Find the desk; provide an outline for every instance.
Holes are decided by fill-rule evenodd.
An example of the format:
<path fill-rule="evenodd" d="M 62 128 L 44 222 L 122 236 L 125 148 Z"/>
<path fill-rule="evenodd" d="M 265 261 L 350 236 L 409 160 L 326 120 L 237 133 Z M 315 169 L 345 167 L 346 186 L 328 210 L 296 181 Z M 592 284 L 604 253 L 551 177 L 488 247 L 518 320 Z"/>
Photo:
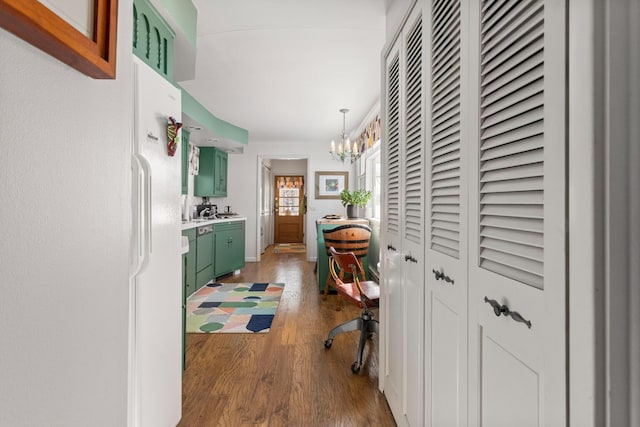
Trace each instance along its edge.
<path fill-rule="evenodd" d="M 324 238 L 322 230 L 334 228 L 341 225 L 354 224 L 369 225 L 369 221 L 365 219 L 346 219 L 334 220 L 322 219 L 316 221 L 317 235 L 317 275 L 319 290 L 322 293 L 324 289 L 329 271 L 328 257 L 325 246 Z M 365 273 L 369 275 L 368 264 L 369 255 L 361 259 Z"/>

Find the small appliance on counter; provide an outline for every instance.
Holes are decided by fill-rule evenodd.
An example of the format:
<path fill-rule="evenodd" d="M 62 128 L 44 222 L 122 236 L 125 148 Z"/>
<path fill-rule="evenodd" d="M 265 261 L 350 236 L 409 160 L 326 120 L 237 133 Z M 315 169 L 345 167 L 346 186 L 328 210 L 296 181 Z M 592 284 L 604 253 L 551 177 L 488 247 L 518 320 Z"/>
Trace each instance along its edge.
<path fill-rule="evenodd" d="M 218 212 L 217 205 L 208 203 L 205 199 L 202 204 L 196 206 L 196 218 L 215 218 Z"/>

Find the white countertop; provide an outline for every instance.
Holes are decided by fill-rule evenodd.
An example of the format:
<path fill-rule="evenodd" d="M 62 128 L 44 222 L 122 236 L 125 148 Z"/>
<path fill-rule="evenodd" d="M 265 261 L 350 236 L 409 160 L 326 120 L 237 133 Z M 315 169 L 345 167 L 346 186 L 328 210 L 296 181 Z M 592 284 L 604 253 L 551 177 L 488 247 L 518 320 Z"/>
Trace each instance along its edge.
<path fill-rule="evenodd" d="M 181 229 L 184 230 L 194 228 L 205 225 L 220 223 L 224 223 L 240 221 L 246 221 L 246 217 L 236 216 L 220 219 L 193 220 L 186 222 L 182 221 Z"/>

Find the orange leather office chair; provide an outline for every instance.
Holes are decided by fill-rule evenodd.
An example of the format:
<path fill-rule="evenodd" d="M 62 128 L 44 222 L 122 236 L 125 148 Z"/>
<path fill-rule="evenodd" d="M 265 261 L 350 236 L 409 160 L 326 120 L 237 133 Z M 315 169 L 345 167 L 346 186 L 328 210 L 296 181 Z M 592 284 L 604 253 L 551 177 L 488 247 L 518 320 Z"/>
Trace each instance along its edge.
<path fill-rule="evenodd" d="M 359 260 L 364 257 L 367 256 L 371 234 L 371 228 L 365 225 L 359 224 L 348 224 L 329 229 L 323 230 L 323 235 L 329 261 L 331 263 L 331 255 L 328 249 L 332 247 L 338 252 L 352 252 Z M 332 280 L 332 275 L 328 273 L 323 294 L 323 300 L 326 300 L 329 291 L 329 287 L 335 287 L 335 280 Z M 366 275 L 363 273 L 360 280 L 366 280 Z M 351 274 L 351 271 L 342 271 L 344 276 L 344 273 Z M 336 309 L 340 309 L 339 300 Z"/>
<path fill-rule="evenodd" d="M 379 306 L 380 289 L 378 283 L 359 279 L 365 275 L 362 266 L 355 254 L 351 252 L 341 253 L 330 247 L 329 251 L 331 255 L 330 262 L 330 273 L 335 281 L 338 293 L 351 303 L 363 309 L 360 316 L 356 318 L 343 323 L 331 329 L 327 338 L 324 343 L 325 348 L 330 349 L 335 336 L 340 333 L 360 330 L 360 335 L 356 361 L 351 366 L 352 373 L 358 373 L 362 367 L 364 346 L 367 339 L 372 337 L 379 329 L 378 320 L 374 319 L 372 309 Z M 348 272 L 353 282 L 347 283 L 343 282 L 344 272 Z"/>

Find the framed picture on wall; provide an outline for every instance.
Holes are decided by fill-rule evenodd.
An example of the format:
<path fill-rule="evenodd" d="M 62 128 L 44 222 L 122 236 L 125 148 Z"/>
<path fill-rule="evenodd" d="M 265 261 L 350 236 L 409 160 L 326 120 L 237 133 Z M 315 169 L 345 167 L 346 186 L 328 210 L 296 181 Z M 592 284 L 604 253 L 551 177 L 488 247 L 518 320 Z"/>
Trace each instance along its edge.
<path fill-rule="evenodd" d="M 114 79 L 116 72 L 116 48 L 118 0 L 90 0 L 56 1 L 58 8 L 54 11 L 43 2 L 39 0 L 0 0 L 0 26 L 52 56 L 90 77 L 98 79 Z"/>
<path fill-rule="evenodd" d="M 315 199 L 340 199 L 340 194 L 343 189 L 348 189 L 348 171 L 319 171 L 315 173 Z"/>

